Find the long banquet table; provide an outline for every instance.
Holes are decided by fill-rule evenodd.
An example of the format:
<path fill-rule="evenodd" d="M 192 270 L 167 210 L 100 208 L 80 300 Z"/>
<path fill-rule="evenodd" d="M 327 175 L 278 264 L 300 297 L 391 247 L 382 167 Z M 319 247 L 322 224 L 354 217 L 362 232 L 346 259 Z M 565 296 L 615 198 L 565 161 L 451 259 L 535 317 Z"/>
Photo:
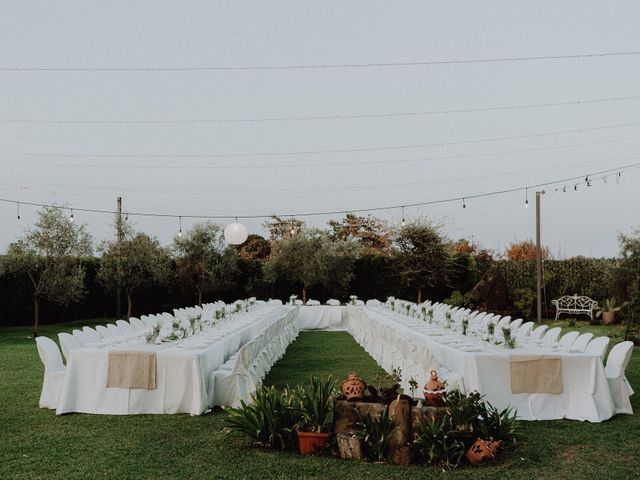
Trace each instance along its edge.
<path fill-rule="evenodd" d="M 473 337 L 430 325 L 419 319 L 391 311 L 383 307 L 367 307 L 358 311 L 352 310 L 351 317 L 364 316 L 372 329 L 375 324 L 382 327 L 381 334 L 389 336 L 397 342 L 397 338 L 406 337 L 427 347 L 437 364 L 459 374 L 467 392 L 480 391 L 493 406 L 501 409 L 510 406 L 517 410 L 519 418 L 527 420 L 572 419 L 599 422 L 612 417 L 614 413 L 614 404 L 608 385 L 602 360 L 598 355 L 561 350 L 556 346 L 546 346 L 529 343 L 510 349 Z M 562 393 L 512 393 L 511 374 L 511 361 L 520 355 L 533 359 L 560 359 L 562 388 Z"/>
<path fill-rule="evenodd" d="M 174 413 L 200 414 L 211 407 L 211 373 L 221 367 L 228 357 L 274 322 L 288 314 L 294 314 L 301 330 L 344 330 L 350 332 L 383 368 L 389 371 L 394 364 L 406 367 L 404 385 L 412 375 L 423 386 L 431 368 L 449 371 L 467 392 L 478 391 L 497 408 L 514 407 L 522 420 L 543 420 L 564 418 L 599 422 L 614 416 L 614 405 L 601 358 L 595 355 L 565 351 L 557 347 L 527 343 L 511 350 L 470 335 L 464 335 L 379 306 L 356 307 L 314 306 L 295 307 L 266 305 L 224 321 L 211 330 L 182 341 L 150 345 L 141 339 L 115 345 L 108 341 L 93 347 L 74 350 L 69 359 L 56 413 L 79 412 L 109 414 Z M 107 387 L 109 351 L 155 352 L 157 364 L 155 389 Z M 552 360 L 560 371 L 560 390 L 555 393 L 514 393 L 511 376 L 514 359 L 524 356 L 529 359 Z"/>
<path fill-rule="evenodd" d="M 236 352 L 240 346 L 253 338 L 270 324 L 289 312 L 295 307 L 267 305 L 222 322 L 213 329 L 193 336 L 186 340 L 156 344 L 146 344 L 144 338 L 117 344 L 109 342 L 89 348 L 82 348 L 72 351 L 59 398 L 56 414 L 75 412 L 118 415 L 133 414 L 189 413 L 193 415 L 201 414 L 210 407 L 209 390 L 210 374 L 221 366 L 230 354 Z M 155 389 L 123 388 L 106 387 L 109 365 L 109 351 L 156 352 L 157 365 Z"/>

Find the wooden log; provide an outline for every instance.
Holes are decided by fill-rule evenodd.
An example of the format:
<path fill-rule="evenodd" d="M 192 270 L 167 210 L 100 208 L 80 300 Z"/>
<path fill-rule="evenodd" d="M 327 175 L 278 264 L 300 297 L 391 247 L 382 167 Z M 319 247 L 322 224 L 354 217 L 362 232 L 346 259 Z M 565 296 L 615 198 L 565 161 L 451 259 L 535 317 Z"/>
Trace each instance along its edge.
<path fill-rule="evenodd" d="M 365 458 L 363 440 L 356 435 L 351 433 L 338 433 L 336 437 L 340 455 L 342 459 L 363 461 Z"/>
<path fill-rule="evenodd" d="M 411 463 L 411 452 L 408 443 L 412 438 L 411 417 L 411 406 L 408 400 L 401 399 L 392 401 L 389 408 L 389 414 L 395 424 L 396 429 L 389 442 L 388 447 L 388 458 L 395 464 L 407 466 Z"/>

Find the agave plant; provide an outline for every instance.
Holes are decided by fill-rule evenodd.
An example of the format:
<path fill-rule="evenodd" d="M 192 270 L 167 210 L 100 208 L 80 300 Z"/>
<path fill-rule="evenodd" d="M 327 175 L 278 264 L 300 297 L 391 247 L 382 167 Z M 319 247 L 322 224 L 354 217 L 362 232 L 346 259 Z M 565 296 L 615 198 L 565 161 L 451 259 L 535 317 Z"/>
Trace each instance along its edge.
<path fill-rule="evenodd" d="M 465 450 L 465 445 L 453 435 L 451 431 L 449 422 L 447 417 L 438 418 L 427 416 L 427 418 L 418 424 L 415 430 L 414 439 L 411 446 L 428 464 L 445 468 L 455 468 L 461 463 Z"/>
<path fill-rule="evenodd" d="M 252 403 L 247 404 L 242 400 L 240 408 L 226 408 L 229 415 L 226 421 L 228 432 L 240 433 L 247 437 L 252 445 L 268 448 L 284 449 L 295 441 L 293 435 L 293 427 L 298 421 L 296 410 L 292 406 L 292 399 L 288 390 L 278 392 L 274 386 L 268 388 L 262 386 L 252 397 Z"/>
<path fill-rule="evenodd" d="M 330 375 L 324 379 L 312 375 L 307 386 L 299 386 L 292 391 L 292 406 L 299 414 L 298 430 L 312 432 L 324 432 L 328 431 L 332 421 L 333 409 L 333 402 L 336 392 L 336 383 Z"/>
<path fill-rule="evenodd" d="M 499 410 L 491 405 L 487 405 L 487 409 L 481 422 L 480 427 L 482 434 L 485 439 L 496 440 L 501 440 L 505 442 L 514 442 L 517 434 L 517 412 L 509 407 L 503 410 Z"/>

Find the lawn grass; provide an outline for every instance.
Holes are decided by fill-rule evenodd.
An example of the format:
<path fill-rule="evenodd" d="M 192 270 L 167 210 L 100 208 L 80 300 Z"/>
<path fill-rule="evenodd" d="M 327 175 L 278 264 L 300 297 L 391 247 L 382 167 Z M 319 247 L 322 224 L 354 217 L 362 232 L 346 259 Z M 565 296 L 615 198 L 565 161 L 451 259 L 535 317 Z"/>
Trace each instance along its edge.
<path fill-rule="evenodd" d="M 74 414 L 57 417 L 52 411 L 39 409 L 38 402 L 43 372 L 29 328 L 0 329 L 0 479 L 77 479 L 100 478 L 171 479 L 385 479 L 427 478 L 522 479 L 619 479 L 640 478 L 640 420 L 638 416 L 620 416 L 601 424 L 594 424 L 569 421 L 523 422 L 519 444 L 513 455 L 490 467 L 470 468 L 444 473 L 434 468 L 415 466 L 406 468 L 379 464 L 362 464 L 325 457 L 302 457 L 294 453 L 271 452 L 244 447 L 242 439 L 224 434 L 225 412 L 217 410 L 204 416 L 172 415 L 107 416 Z M 272 370 L 264 383 L 281 386 L 305 381 L 310 374 L 331 374 L 338 378 L 345 376 L 348 370 L 355 370 L 368 381 L 382 372 L 346 332 L 303 332 L 288 349 L 286 355 Z M 627 375 L 633 387 L 640 392 L 640 352 L 636 348 Z M 42 327 L 42 333 L 55 339 L 55 333 L 90 323 L 86 321 L 62 326 Z M 632 397 L 635 411 L 640 411 L 639 394 Z"/>

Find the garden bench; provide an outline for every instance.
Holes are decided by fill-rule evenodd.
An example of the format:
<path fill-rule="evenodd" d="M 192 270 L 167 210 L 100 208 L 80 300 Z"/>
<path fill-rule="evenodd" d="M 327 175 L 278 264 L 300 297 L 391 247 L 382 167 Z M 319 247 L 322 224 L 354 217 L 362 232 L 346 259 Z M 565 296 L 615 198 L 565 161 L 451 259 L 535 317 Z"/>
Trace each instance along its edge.
<path fill-rule="evenodd" d="M 558 319 L 561 313 L 574 314 L 587 314 L 593 321 L 593 310 L 598 306 L 598 302 L 586 296 L 581 296 L 575 294 L 572 296 L 566 295 L 552 301 L 552 303 L 556 308 L 556 320 Z"/>

